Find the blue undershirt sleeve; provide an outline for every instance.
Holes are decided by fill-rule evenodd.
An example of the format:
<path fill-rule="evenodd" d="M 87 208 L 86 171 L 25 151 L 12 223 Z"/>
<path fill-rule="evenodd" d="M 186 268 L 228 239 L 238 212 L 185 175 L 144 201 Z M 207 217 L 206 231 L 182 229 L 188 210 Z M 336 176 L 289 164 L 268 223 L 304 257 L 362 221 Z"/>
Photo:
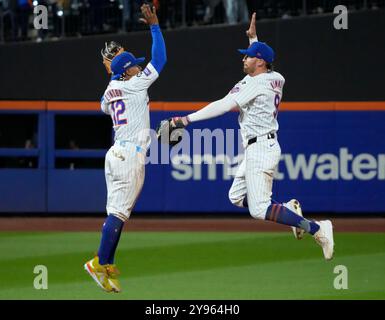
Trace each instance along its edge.
<path fill-rule="evenodd" d="M 151 63 L 158 73 L 159 75 L 162 70 L 167 60 L 165 43 L 159 25 L 151 25 L 151 28 L 150 26 L 153 41 L 152 46 L 152 58 L 150 63 Z"/>

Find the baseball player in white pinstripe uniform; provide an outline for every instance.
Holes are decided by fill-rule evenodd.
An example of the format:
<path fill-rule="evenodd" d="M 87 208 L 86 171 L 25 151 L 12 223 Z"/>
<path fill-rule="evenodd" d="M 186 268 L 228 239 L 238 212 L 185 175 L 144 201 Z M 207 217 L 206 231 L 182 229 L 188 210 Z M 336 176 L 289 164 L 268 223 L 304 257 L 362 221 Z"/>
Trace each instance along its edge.
<path fill-rule="evenodd" d="M 235 205 L 241 207 L 248 207 L 251 216 L 257 219 L 267 220 L 291 226 L 297 239 L 301 239 L 305 231 L 312 234 L 318 244 L 322 247 L 325 259 L 329 260 L 333 257 L 334 245 L 332 224 L 330 220 L 315 222 L 303 218 L 299 201 L 294 199 L 282 204 L 271 200 L 272 193 L 273 175 L 278 165 L 281 154 L 280 146 L 277 138 L 278 124 L 277 118 L 279 105 L 282 97 L 285 80 L 281 74 L 272 70 L 272 63 L 274 59 L 274 52 L 267 44 L 258 41 L 255 30 L 255 14 L 254 12 L 248 33 L 250 44 L 249 49 L 239 50 L 244 56 L 243 61 L 243 70 L 247 75 L 233 87 L 229 93 L 222 99 L 211 103 L 200 110 L 185 117 L 175 117 L 170 120 L 170 128 L 182 128 L 194 122 L 212 118 L 223 114 L 233 109 L 239 110 L 239 123 L 245 149 L 245 158 L 239 167 L 229 193 L 230 201 Z"/>
<path fill-rule="evenodd" d="M 85 269 L 102 289 L 108 292 L 120 292 L 121 288 L 117 278 L 119 273 L 114 263 L 114 257 L 124 223 L 129 217 L 142 188 L 144 181 L 146 151 L 150 143 L 149 97 L 147 90 L 158 77 L 166 62 L 166 49 L 154 7 L 144 4 L 141 8 L 144 17 L 143 22 L 150 25 L 153 42 L 152 47 L 152 59 L 143 70 L 139 65 L 144 62 L 145 58 L 137 58 L 132 54 L 125 51 L 115 56 L 111 62 L 112 78 L 101 100 L 101 108 L 103 112 L 111 116 L 115 135 L 115 143 L 107 152 L 105 162 L 105 175 L 107 187 L 107 203 L 106 208 L 108 216 L 103 226 L 101 243 L 96 257 L 85 264 Z"/>

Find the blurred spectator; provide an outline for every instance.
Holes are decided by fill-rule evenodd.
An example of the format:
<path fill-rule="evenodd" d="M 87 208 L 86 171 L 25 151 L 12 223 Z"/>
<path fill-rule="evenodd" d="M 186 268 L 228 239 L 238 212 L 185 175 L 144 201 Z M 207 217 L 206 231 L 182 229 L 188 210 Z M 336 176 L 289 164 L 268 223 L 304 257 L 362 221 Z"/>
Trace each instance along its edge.
<path fill-rule="evenodd" d="M 146 2 L 151 3 L 155 6 L 158 16 L 160 25 L 162 29 L 167 29 L 174 28 L 182 26 L 190 25 L 197 25 L 201 21 L 204 14 L 204 0 L 155 0 Z M 131 0 L 137 2 L 137 10 L 132 9 L 133 12 L 140 12 L 140 7 L 143 1 Z M 140 24 L 133 28 L 136 30 L 145 28 L 144 24 Z M 139 15 L 133 20 L 138 21 Z"/>
<path fill-rule="evenodd" d="M 332 13 L 334 8 L 339 2 L 335 0 L 309 0 L 305 1 L 293 0 L 35 0 L 40 5 L 47 5 L 49 12 L 49 30 L 37 30 L 38 41 L 48 38 L 57 38 L 65 34 L 69 36 L 79 36 L 109 32 L 146 30 L 146 26 L 138 20 L 141 16 L 140 7 L 144 2 L 153 3 L 157 9 L 160 25 L 164 29 L 203 24 L 225 23 L 229 24 L 248 23 L 252 12 L 257 12 L 257 19 L 272 18 L 289 18 L 300 15 L 311 14 Z M 28 40 L 28 31 L 33 30 L 32 17 L 32 0 L 0 0 L 0 41 Z M 370 1 L 354 0 L 344 1 L 349 10 L 363 10 L 384 8 L 385 0 Z"/>
<path fill-rule="evenodd" d="M 176 20 L 177 8 L 178 2 L 182 2 L 179 0 L 159 0 L 157 3 L 158 8 L 157 8 L 160 25 L 162 29 L 176 28 Z"/>
<path fill-rule="evenodd" d="M 62 19 L 64 19 L 64 11 L 65 5 L 68 11 L 70 4 L 70 0 L 39 0 L 37 4 L 46 6 L 48 9 L 48 13 L 51 18 L 49 21 L 49 26 L 48 30 L 44 29 L 39 29 L 37 33 L 37 37 L 36 41 L 39 42 L 48 37 L 49 36 L 54 39 L 59 38 L 62 34 L 63 30 L 62 29 Z"/>
<path fill-rule="evenodd" d="M 205 12 L 205 7 L 204 0 L 186 0 L 186 24 L 189 26 L 194 25 L 198 25 L 203 19 Z"/>
<path fill-rule="evenodd" d="M 249 22 L 249 17 L 247 5 L 246 0 L 227 0 L 227 4 L 225 5 L 227 20 L 228 24 L 247 23 Z"/>
<path fill-rule="evenodd" d="M 65 0 L 63 4 L 64 10 L 64 16 L 66 26 L 64 32 L 65 30 L 66 35 L 71 36 L 80 36 L 84 27 L 82 24 L 82 15 L 83 1 L 81 0 Z"/>
<path fill-rule="evenodd" d="M 130 26 L 132 19 L 132 0 L 121 0 L 123 8 L 123 30 L 130 30 Z"/>
<path fill-rule="evenodd" d="M 32 14 L 32 1 L 30 0 L 16 0 L 18 1 L 17 14 L 17 38 L 18 36 L 20 40 L 27 40 L 28 38 L 29 22 L 30 15 Z M 20 30 L 20 34 L 19 36 L 19 32 Z"/>
<path fill-rule="evenodd" d="M 226 0 L 205 0 L 206 7 L 204 16 L 203 21 L 204 24 L 209 24 L 213 22 L 213 19 L 216 7 L 224 1 Z"/>
<path fill-rule="evenodd" d="M 206 13 L 204 19 L 204 23 L 208 23 L 212 20 L 214 13 L 216 7 L 222 2 L 225 10 L 226 16 L 226 20 L 225 22 L 229 24 L 246 23 L 249 21 L 249 15 L 246 0 L 206 0 L 207 5 L 206 8 Z"/>
<path fill-rule="evenodd" d="M 12 41 L 16 40 L 17 33 L 16 22 L 16 13 L 18 5 L 17 0 L 0 0 L 0 32 L 2 32 L 0 39 L 2 38 L 6 41 Z"/>
<path fill-rule="evenodd" d="M 138 30 L 145 27 L 143 27 L 143 26 L 139 20 L 141 14 L 140 7 L 144 1 L 140 0 L 122 0 L 123 10 L 123 30 L 125 31 Z"/>
<path fill-rule="evenodd" d="M 49 4 L 50 11 L 52 12 L 52 36 L 56 38 L 60 37 L 62 33 L 62 19 L 64 19 L 63 15 L 64 13 L 64 4 L 67 3 L 63 0 L 48 0 Z"/>
<path fill-rule="evenodd" d="M 91 32 L 94 33 L 102 33 L 103 31 L 103 22 L 105 18 L 104 16 L 104 12 L 103 7 L 104 9 L 107 5 L 107 1 L 109 0 L 88 0 L 90 11 L 90 20 Z"/>

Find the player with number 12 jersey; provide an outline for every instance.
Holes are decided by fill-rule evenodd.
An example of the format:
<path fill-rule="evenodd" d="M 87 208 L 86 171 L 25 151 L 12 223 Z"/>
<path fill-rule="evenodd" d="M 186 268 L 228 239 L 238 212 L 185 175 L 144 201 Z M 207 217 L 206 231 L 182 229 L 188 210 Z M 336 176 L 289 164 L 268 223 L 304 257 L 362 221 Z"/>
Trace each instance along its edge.
<path fill-rule="evenodd" d="M 141 191 L 144 182 L 145 172 L 145 160 L 146 150 L 150 143 L 149 99 L 147 90 L 158 77 L 165 65 L 167 60 L 165 43 L 161 31 L 156 13 L 155 7 L 151 7 L 147 4 L 143 4 L 141 10 L 144 18 L 140 19 L 150 26 L 151 34 L 153 42 L 152 47 L 151 60 L 143 70 L 140 66 L 146 58 L 136 58 L 132 53 L 125 51 L 115 56 L 111 62 L 112 79 L 104 93 L 101 102 L 101 110 L 110 115 L 112 119 L 113 127 L 115 131 L 115 143 L 107 152 L 105 162 L 105 176 L 107 188 L 107 202 L 106 207 L 107 217 L 103 225 L 102 234 L 97 256 L 85 263 L 84 268 L 101 288 L 108 292 L 121 292 L 121 287 L 118 277 L 120 273 L 115 264 L 115 254 L 124 224 L 129 218 Z"/>
<path fill-rule="evenodd" d="M 120 81 L 113 79 L 109 84 L 103 96 L 103 100 L 101 105 L 102 111 L 111 116 L 115 133 L 115 140 L 124 141 L 128 141 L 146 150 L 150 142 L 149 130 L 150 128 L 149 107 L 148 106 L 149 102 L 148 89 L 151 85 L 160 75 L 151 62 L 147 64 L 144 70 L 140 72 L 128 81 Z"/>

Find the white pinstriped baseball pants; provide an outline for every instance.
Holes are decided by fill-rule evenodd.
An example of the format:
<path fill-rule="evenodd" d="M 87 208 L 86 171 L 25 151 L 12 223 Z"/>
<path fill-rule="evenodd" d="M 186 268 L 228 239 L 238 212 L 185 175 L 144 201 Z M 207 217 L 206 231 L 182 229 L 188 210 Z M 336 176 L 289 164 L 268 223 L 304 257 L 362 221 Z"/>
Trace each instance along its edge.
<path fill-rule="evenodd" d="M 130 216 L 131 212 L 142 189 L 145 175 L 145 153 L 138 151 L 136 145 L 127 142 L 125 147 L 122 147 L 116 144 L 112 146 L 106 154 L 105 163 L 105 176 L 107 187 L 107 204 L 106 206 L 107 214 L 113 214 L 125 222 Z"/>
<path fill-rule="evenodd" d="M 246 195 L 250 214 L 254 219 L 265 219 L 267 209 L 271 202 L 273 176 L 279 162 L 281 154 L 281 149 L 277 139 L 267 139 L 262 141 L 258 141 L 248 146 L 245 151 L 245 157 L 238 169 L 232 185 L 229 191 L 229 199 L 235 206 L 243 207 L 243 201 Z"/>

